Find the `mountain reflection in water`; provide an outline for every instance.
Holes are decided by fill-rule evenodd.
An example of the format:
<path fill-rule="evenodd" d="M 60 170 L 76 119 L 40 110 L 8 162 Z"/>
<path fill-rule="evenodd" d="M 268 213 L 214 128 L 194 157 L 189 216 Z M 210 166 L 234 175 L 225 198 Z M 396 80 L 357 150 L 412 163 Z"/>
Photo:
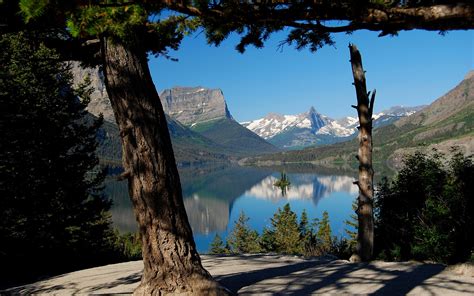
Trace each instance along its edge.
<path fill-rule="evenodd" d="M 182 185 L 184 202 L 199 252 L 206 252 L 216 233 L 225 238 L 232 229 L 234 222 L 242 210 L 250 217 L 250 225 L 258 231 L 269 224 L 269 220 L 278 208 L 289 202 L 293 210 L 300 216 L 302 209 L 306 210 L 310 218 L 317 218 L 321 216 L 323 210 L 328 210 L 331 220 L 331 225 L 335 235 L 343 235 L 343 221 L 348 218 L 352 211 L 351 204 L 358 191 L 357 186 L 353 185 L 353 177 L 342 175 L 323 175 L 304 173 L 288 173 L 288 177 L 291 181 L 291 185 L 283 197 L 281 190 L 273 185 L 281 173 L 257 168 L 216 166 L 217 167 L 188 168 L 180 169 L 180 177 Z M 112 215 L 114 226 L 123 232 L 136 231 L 137 227 L 128 193 L 126 182 L 120 182 L 110 178 L 105 182 L 105 193 L 113 200 Z"/>
<path fill-rule="evenodd" d="M 303 199 L 312 200 L 316 206 L 321 198 L 328 196 L 332 193 L 338 191 L 343 191 L 352 194 L 358 194 L 358 188 L 353 184 L 354 178 L 346 176 L 323 176 L 303 174 L 292 174 L 291 185 L 284 196 L 280 190 L 276 190 L 274 184 L 278 179 L 275 175 L 271 175 L 262 180 L 261 182 L 255 185 L 245 192 L 245 195 L 254 197 L 260 199 L 274 200 L 275 201 L 285 199 L 289 200 L 294 199 Z"/>

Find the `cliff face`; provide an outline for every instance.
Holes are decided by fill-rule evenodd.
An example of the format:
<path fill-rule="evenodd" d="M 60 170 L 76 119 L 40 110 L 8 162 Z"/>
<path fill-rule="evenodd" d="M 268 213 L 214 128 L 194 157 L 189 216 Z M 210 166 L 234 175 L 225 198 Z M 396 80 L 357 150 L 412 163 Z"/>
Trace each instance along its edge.
<path fill-rule="evenodd" d="M 75 86 L 83 82 L 88 77 L 91 83 L 93 89 L 90 102 L 87 109 L 92 115 L 97 116 L 102 113 L 105 121 L 97 136 L 98 146 L 97 153 L 102 160 L 112 161 L 117 163 L 121 163 L 121 144 L 118 130 L 110 101 L 106 89 L 102 73 L 98 67 L 92 68 L 82 68 L 78 62 L 69 62 L 70 64 L 73 76 L 73 82 Z M 173 144 L 175 156 L 178 162 L 182 164 L 220 161 L 224 161 L 228 158 L 221 153 L 221 147 L 215 143 L 195 132 L 168 116 L 167 117 L 168 126 Z"/>
<path fill-rule="evenodd" d="M 231 119 L 232 117 L 227 107 L 222 91 L 219 89 L 207 89 L 200 87 L 175 87 L 177 88 L 167 89 L 161 93 L 160 98 L 165 112 L 175 119 L 184 124 L 188 125 L 210 121 L 222 118 L 227 118 Z"/>
<path fill-rule="evenodd" d="M 92 68 L 84 68 L 80 67 L 80 63 L 76 62 L 70 62 L 71 69 L 73 74 L 73 82 L 75 86 L 80 85 L 78 84 L 83 83 L 85 78 L 89 77 L 93 91 L 91 95 L 91 100 L 86 110 L 97 117 L 102 112 L 105 121 L 112 123 L 116 123 L 113 111 L 106 89 L 104 81 L 104 77 L 102 73 L 98 67 Z"/>

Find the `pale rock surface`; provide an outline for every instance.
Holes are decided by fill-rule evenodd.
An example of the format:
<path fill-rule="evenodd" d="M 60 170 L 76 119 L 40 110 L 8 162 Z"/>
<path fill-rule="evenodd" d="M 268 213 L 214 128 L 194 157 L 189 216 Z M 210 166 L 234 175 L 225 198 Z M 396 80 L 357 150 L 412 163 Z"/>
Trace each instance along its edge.
<path fill-rule="evenodd" d="M 298 257 L 274 255 L 257 255 L 225 256 L 203 255 L 202 260 L 204 266 L 219 282 L 233 292 L 240 295 L 313 295 L 317 294 L 334 295 L 374 294 L 379 295 L 474 295 L 474 277 L 464 274 L 460 274 L 440 264 L 423 264 L 412 262 L 388 262 L 356 263 L 328 258 L 305 259 Z M 46 280 L 0 292 L 0 294 L 66 295 L 122 294 L 129 295 L 138 286 L 144 264 L 140 260 L 88 269 L 57 276 Z"/>
<path fill-rule="evenodd" d="M 222 118 L 232 118 L 227 106 L 223 93 L 220 89 L 209 89 L 201 87 L 177 87 L 165 90 L 159 95 L 165 112 L 175 119 L 184 124 L 187 125 L 195 124 Z"/>

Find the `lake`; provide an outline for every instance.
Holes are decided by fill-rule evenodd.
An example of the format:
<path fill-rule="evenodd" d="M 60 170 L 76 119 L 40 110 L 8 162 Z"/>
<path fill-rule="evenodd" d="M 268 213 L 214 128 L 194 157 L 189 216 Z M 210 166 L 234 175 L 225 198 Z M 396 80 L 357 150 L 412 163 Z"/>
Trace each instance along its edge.
<path fill-rule="evenodd" d="M 304 170 L 286 171 L 291 184 L 284 197 L 281 190 L 272 184 L 280 177 L 281 169 L 277 170 L 243 167 L 214 166 L 210 167 L 180 169 L 180 175 L 185 206 L 194 235 L 195 241 L 199 252 L 206 253 L 216 233 L 225 239 L 232 230 L 234 223 L 242 211 L 250 218 L 249 223 L 250 227 L 261 233 L 263 227 L 270 225 L 270 220 L 278 208 L 282 208 L 286 203 L 290 204 L 292 210 L 297 213 L 299 218 L 305 209 L 309 219 L 321 218 L 324 211 L 328 211 L 333 235 L 340 236 L 345 236 L 345 222 L 353 212 L 352 203 L 358 194 L 358 187 L 352 183 L 356 178 L 352 173 L 333 171 Z M 122 232 L 135 232 L 137 227 L 125 181 L 118 182 L 113 178 L 108 178 L 105 183 L 105 192 L 113 200 L 112 215 L 114 226 Z"/>

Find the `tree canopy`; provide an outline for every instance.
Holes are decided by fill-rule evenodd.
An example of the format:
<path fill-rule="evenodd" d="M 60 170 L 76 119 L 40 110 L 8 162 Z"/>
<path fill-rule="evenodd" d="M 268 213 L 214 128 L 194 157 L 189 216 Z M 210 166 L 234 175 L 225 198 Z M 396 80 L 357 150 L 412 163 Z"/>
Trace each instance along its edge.
<path fill-rule="evenodd" d="M 177 49 L 182 38 L 188 33 L 201 26 L 206 29 L 206 35 L 209 42 L 218 45 L 233 32 L 240 34 L 242 38 L 235 48 L 242 53 L 248 45 L 263 47 L 265 42 L 273 33 L 281 31 L 289 32 L 281 44 L 293 45 L 298 49 L 308 48 L 314 51 L 326 45 L 334 45 L 333 33 L 351 33 L 358 30 L 367 30 L 380 32 L 380 36 L 395 35 L 400 31 L 418 29 L 443 32 L 450 30 L 466 30 L 474 28 L 474 4 L 470 1 L 432 0 L 346 0 L 256 1 L 222 1 L 185 0 L 179 1 L 163 0 L 159 1 L 131 0 L 103 1 L 67 1 L 3 0 L 0 4 L 0 31 L 16 30 L 26 27 L 48 32 L 42 36 L 50 40 L 55 39 L 54 44 L 84 58 L 84 53 L 90 54 L 98 49 L 97 43 L 90 41 L 104 35 L 117 37 L 125 40 L 131 36 L 141 36 L 147 50 L 155 54 L 166 54 L 168 48 Z"/>
<path fill-rule="evenodd" d="M 474 4 L 469 1 L 457 1 L 415 0 L 401 1 L 379 0 L 346 0 L 330 1 L 326 0 L 298 1 L 276 1 L 172 1 L 170 8 L 185 14 L 199 16 L 202 24 L 206 29 L 206 35 L 210 43 L 219 44 L 232 32 L 238 32 L 242 37 L 236 49 L 242 53 L 248 45 L 263 47 L 265 42 L 273 33 L 289 29 L 286 39 L 281 44 L 295 45 L 297 49 L 309 48 L 312 52 L 326 45 L 334 45 L 333 33 L 351 33 L 358 30 L 368 30 L 380 32 L 380 36 L 391 35 L 396 35 L 398 31 L 418 29 L 443 32 L 450 30 L 465 30 L 474 28 Z"/>
<path fill-rule="evenodd" d="M 61 62 L 57 54 L 43 45 L 32 42 L 22 35 L 0 35 L 0 69 L 0 102 L 2 109 L 0 120 L 0 129 L 2 133 L 2 147 L 0 151 L 1 183 L 0 214 L 2 218 L 0 222 L 0 259 L 9 277 L 22 276 L 23 280 L 36 273 L 61 271 L 72 268 L 107 262 L 107 256 L 111 254 L 113 239 L 109 210 L 111 203 L 101 192 L 101 185 L 104 176 L 98 168 L 98 159 L 95 154 L 96 144 L 96 132 L 102 121 L 87 115 L 85 108 L 88 102 L 89 89 L 84 85 L 76 89 L 72 88 L 72 78 L 68 66 Z"/>

